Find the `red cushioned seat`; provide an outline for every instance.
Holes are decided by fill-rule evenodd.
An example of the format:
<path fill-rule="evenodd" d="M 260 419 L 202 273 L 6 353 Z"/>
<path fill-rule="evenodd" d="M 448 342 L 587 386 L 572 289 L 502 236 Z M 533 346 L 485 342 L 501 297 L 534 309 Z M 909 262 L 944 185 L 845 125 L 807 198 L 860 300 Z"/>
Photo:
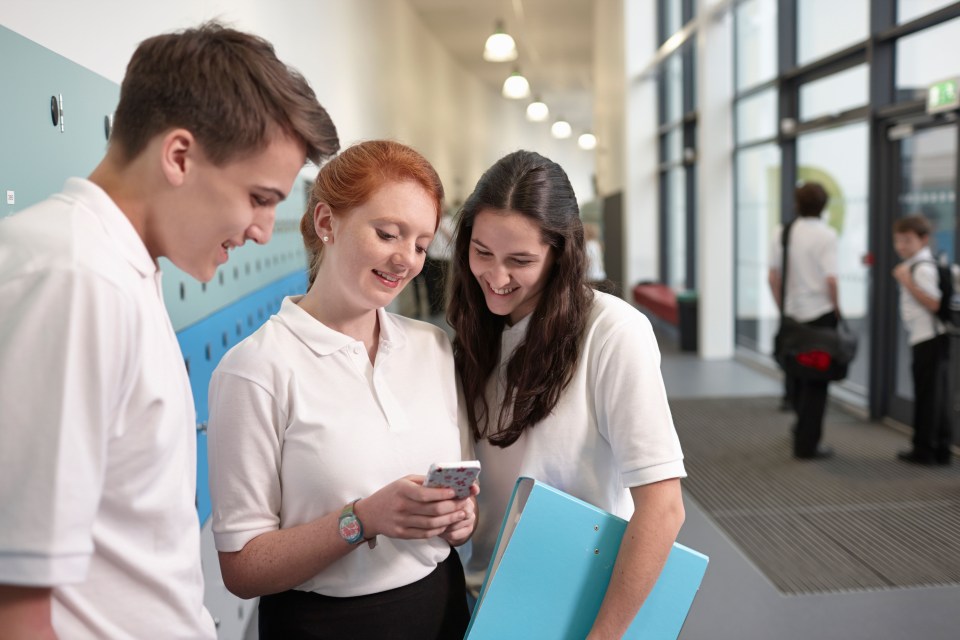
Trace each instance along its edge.
<path fill-rule="evenodd" d="M 634 286 L 633 293 L 635 302 L 663 320 L 673 325 L 679 325 L 678 308 L 676 293 L 666 285 L 655 283 L 644 283 Z"/>

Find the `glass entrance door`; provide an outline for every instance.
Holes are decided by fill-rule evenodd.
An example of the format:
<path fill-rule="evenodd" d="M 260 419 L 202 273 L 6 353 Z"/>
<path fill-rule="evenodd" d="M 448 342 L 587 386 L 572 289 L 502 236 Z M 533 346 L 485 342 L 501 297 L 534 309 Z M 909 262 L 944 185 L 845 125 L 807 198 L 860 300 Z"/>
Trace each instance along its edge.
<path fill-rule="evenodd" d="M 893 219 L 913 214 L 922 214 L 930 220 L 934 229 L 930 244 L 935 254 L 946 253 L 952 263 L 956 261 L 956 250 L 958 205 L 956 195 L 958 176 L 958 124 L 952 123 L 914 129 L 910 127 L 891 128 L 894 161 L 891 199 Z M 894 303 L 888 312 L 893 314 L 894 339 L 890 345 L 891 352 L 889 360 L 894 374 L 888 377 L 888 414 L 899 421 L 912 424 L 913 388 L 911 369 L 911 353 L 900 318 L 897 297 L 893 296 Z M 952 382 L 954 403 L 960 398 L 958 367 L 958 358 L 955 353 L 951 365 L 953 369 Z M 954 416 L 956 425 L 958 408 L 955 403 Z M 894 287 L 893 278 L 889 277 L 889 286 Z"/>

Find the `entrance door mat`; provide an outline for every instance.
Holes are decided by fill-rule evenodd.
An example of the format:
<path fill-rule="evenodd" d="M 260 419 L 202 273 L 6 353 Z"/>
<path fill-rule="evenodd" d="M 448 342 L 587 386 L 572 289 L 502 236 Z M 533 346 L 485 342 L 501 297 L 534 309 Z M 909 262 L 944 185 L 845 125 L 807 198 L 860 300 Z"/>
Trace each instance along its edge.
<path fill-rule="evenodd" d="M 909 438 L 888 427 L 864 421 L 831 407 L 825 420 L 823 441 L 834 447 L 836 456 L 828 460 L 800 461 L 792 459 L 790 431 L 795 415 L 777 411 L 778 398 L 735 398 L 671 400 L 674 421 L 683 447 L 688 478 L 683 480 L 683 488 L 783 594 L 801 594 L 960 584 L 960 459 L 950 467 L 919 467 L 896 461 L 896 452 L 909 446 Z"/>

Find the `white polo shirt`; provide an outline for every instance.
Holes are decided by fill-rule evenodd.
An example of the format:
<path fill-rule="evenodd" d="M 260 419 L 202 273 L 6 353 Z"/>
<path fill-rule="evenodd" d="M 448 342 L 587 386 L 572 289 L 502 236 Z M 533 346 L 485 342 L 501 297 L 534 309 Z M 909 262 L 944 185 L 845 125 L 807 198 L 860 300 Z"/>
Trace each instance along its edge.
<path fill-rule="evenodd" d="M 402 476 L 426 473 L 431 463 L 459 459 L 460 451 L 454 366 L 450 341 L 440 328 L 379 310 L 380 341 L 375 364 L 371 364 L 363 343 L 324 326 L 296 304 L 300 297 L 285 298 L 278 314 L 271 317 L 259 330 L 227 353 L 215 371 L 210 384 L 209 462 L 214 534 L 218 551 L 238 551 L 259 534 L 304 524 L 333 511 L 356 498 L 368 496 Z M 437 537 L 427 540 L 403 540 L 380 537 L 375 550 L 362 545 L 296 589 L 341 597 L 375 593 L 409 584 L 427 575 L 450 554 L 449 544 Z"/>
<path fill-rule="evenodd" d="M 472 550 L 465 566 L 468 588 L 477 595 L 497 540 L 507 505 L 519 476 L 532 477 L 628 520 L 633 512 L 633 501 L 628 488 L 686 476 L 681 448 L 675 431 L 659 367 L 660 354 L 649 320 L 624 300 L 596 291 L 574 375 L 551 414 L 506 449 L 491 445 L 485 440 L 476 443 L 471 451 L 472 438 L 463 420 L 465 457 L 475 454 L 481 462 L 478 527 L 472 538 Z M 497 416 L 503 396 L 506 364 L 518 345 L 525 339 L 531 315 L 503 331 L 499 371 L 488 387 L 487 398 L 493 414 Z"/>
<path fill-rule="evenodd" d="M 53 587 L 52 622 L 60 638 L 214 638 L 215 629 L 203 602 L 198 519 L 195 507 L 196 437 L 193 401 L 182 357 L 162 299 L 160 273 L 131 224 L 106 193 L 87 180 L 69 179 L 60 194 L 0 222 L 0 523 L 0 584 Z"/>
<path fill-rule="evenodd" d="M 908 335 L 908 343 L 912 346 L 930 340 L 943 331 L 943 326 L 932 312 L 924 306 L 906 290 L 900 287 L 900 312 L 904 327 Z M 924 247 L 905 261 L 910 267 L 914 283 L 930 296 L 938 300 L 941 298 L 938 272 L 933 254 L 929 247 Z M 918 262 L 917 267 L 912 266 Z"/>
<path fill-rule="evenodd" d="M 833 310 L 834 306 L 830 298 L 826 279 L 837 275 L 837 233 L 819 217 L 798 217 L 791 228 L 788 253 L 785 314 L 801 322 L 811 321 Z M 781 235 L 783 230 L 781 226 L 775 233 L 769 252 L 769 267 L 779 273 L 782 268 L 782 254 Z"/>

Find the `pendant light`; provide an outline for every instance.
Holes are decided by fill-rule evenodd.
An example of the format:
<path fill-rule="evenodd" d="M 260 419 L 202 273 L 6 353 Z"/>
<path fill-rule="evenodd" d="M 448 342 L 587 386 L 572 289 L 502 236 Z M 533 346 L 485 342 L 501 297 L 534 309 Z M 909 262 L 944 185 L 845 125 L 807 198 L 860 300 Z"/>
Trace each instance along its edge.
<path fill-rule="evenodd" d="M 528 121 L 535 122 L 541 122 L 546 121 L 549 116 L 549 109 L 547 105 L 538 98 L 537 98 L 527 106 L 526 115 Z"/>
<path fill-rule="evenodd" d="M 555 139 L 565 139 L 570 137 L 572 133 L 572 128 L 568 121 L 561 119 L 559 119 L 553 123 L 551 127 L 551 133 Z"/>
<path fill-rule="evenodd" d="M 515 68 L 513 72 L 504 82 L 502 90 L 502 95 L 507 98 L 514 99 L 522 99 L 530 96 L 530 88 L 528 80 L 520 73 L 519 69 Z"/>
<path fill-rule="evenodd" d="M 581 134 L 578 138 L 578 145 L 581 149 L 586 150 L 594 150 L 597 144 L 597 140 L 594 134 L 588 132 Z"/>
<path fill-rule="evenodd" d="M 515 41 L 504 29 L 504 24 L 502 20 L 497 20 L 494 32 L 486 41 L 483 56 L 485 61 L 496 62 L 503 62 L 516 60 L 518 56 Z"/>

